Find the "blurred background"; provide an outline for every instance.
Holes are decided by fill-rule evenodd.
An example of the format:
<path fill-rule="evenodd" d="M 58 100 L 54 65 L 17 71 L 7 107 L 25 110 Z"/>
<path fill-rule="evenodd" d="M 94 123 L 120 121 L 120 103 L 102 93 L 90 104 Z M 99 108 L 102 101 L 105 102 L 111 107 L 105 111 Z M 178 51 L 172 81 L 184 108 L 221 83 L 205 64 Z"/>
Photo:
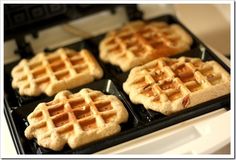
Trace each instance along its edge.
<path fill-rule="evenodd" d="M 137 6 L 144 14 L 144 19 L 149 19 L 160 15 L 167 14 L 171 14 L 177 16 L 179 20 L 183 22 L 193 33 L 209 47 L 212 48 L 218 52 L 229 57 L 230 55 L 230 6 L 226 4 L 177 4 L 173 5 L 159 4 L 141 4 Z M 47 48 L 51 48 L 72 43 L 87 37 L 94 36 L 100 34 L 118 27 L 124 24 L 128 19 L 126 12 L 123 7 L 119 7 L 115 9 L 115 14 L 109 11 L 105 11 L 94 14 L 84 17 L 76 19 L 76 18 L 66 23 L 60 25 L 56 25 L 46 29 L 38 31 L 36 36 L 32 36 L 33 34 L 26 35 L 25 38 L 26 42 L 30 42 L 32 47 L 35 52 L 39 52 Z M 5 55 L 4 58 L 4 63 L 8 63 L 15 60 L 19 58 L 19 54 L 15 54 L 17 46 L 15 41 L 11 39 L 7 39 L 4 44 Z M 36 16 L 40 15 L 42 11 L 38 9 L 35 9 Z M 89 6 L 83 5 L 84 10 Z M 103 7 L 100 4 L 99 7 Z M 81 13 L 85 13 L 82 10 Z M 18 19 L 22 17 L 16 17 Z"/>

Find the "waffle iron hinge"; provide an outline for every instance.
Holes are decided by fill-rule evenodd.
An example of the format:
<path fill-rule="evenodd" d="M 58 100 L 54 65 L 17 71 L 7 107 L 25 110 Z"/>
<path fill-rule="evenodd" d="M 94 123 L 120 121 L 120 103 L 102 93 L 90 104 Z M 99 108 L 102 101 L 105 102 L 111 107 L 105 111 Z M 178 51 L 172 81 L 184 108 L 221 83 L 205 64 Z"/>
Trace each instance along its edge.
<path fill-rule="evenodd" d="M 17 48 L 15 52 L 15 53 L 20 55 L 21 58 L 30 58 L 34 56 L 34 52 L 32 47 L 29 41 L 28 43 L 25 38 L 25 35 L 20 35 L 16 37 L 15 36 L 16 45 L 17 43 Z M 138 9 L 138 5 L 134 4 L 135 5 L 125 5 L 125 9 L 127 16 L 130 22 L 131 21 L 138 20 L 142 20 L 143 18 L 143 13 L 142 11 Z M 115 7 L 111 7 L 110 10 L 112 14 L 115 14 L 116 12 Z M 35 38 L 39 37 L 38 36 L 37 31 L 31 34 Z"/>
<path fill-rule="evenodd" d="M 33 55 L 33 50 L 31 44 L 28 42 L 26 40 L 24 35 L 20 36 L 19 36 L 15 38 L 16 46 L 17 44 L 17 50 L 16 48 L 15 53 L 20 55 L 21 58 L 29 58 L 33 56 L 34 54 Z"/>
<path fill-rule="evenodd" d="M 138 20 L 142 20 L 143 18 L 144 13 L 140 10 L 139 10 L 137 5 L 129 5 L 125 7 L 126 13 L 129 20 L 130 21 Z"/>

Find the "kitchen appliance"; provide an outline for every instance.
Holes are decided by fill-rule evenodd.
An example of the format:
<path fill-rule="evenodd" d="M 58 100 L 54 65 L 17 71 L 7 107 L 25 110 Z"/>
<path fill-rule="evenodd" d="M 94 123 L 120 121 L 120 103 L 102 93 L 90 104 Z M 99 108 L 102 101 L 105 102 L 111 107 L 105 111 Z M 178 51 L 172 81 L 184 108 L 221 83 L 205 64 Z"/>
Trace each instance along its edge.
<path fill-rule="evenodd" d="M 5 63 L 4 70 L 4 101 L 5 105 L 4 110 L 5 116 L 11 132 L 17 152 L 22 154 L 27 153 L 41 154 L 62 153 L 149 153 L 148 145 L 164 146 L 162 147 L 157 147 L 154 153 L 166 153 L 174 150 L 177 152 L 178 150 L 184 153 L 192 153 L 196 152 L 197 147 L 201 147 L 200 142 L 206 139 L 210 139 L 215 137 L 219 134 L 213 132 L 218 129 L 221 124 L 217 125 L 212 125 L 208 128 L 203 125 L 210 124 L 220 117 L 227 121 L 230 110 L 230 94 L 199 105 L 169 116 L 165 116 L 159 113 L 144 109 L 145 107 L 133 105 L 122 89 L 122 83 L 126 80 L 128 73 L 122 73 L 119 68 L 99 61 L 106 73 L 102 80 L 80 87 L 73 89 L 74 92 L 86 86 L 91 88 L 100 90 L 107 93 L 113 94 L 120 98 L 128 109 L 130 118 L 127 123 L 122 125 L 122 130 L 119 134 L 91 144 L 72 150 L 68 146 L 58 153 L 38 146 L 34 140 L 27 140 L 24 136 L 23 132 L 27 125 L 26 117 L 36 106 L 39 102 L 48 101 L 53 98 L 42 95 L 36 98 L 21 96 L 18 94 L 17 90 L 13 90 L 10 84 L 11 80 L 10 71 L 18 61 Z M 102 27 L 100 33 L 92 33 L 84 31 L 82 27 L 78 29 L 75 24 L 79 21 L 81 26 L 85 25 L 89 18 L 84 20 L 84 17 L 95 13 L 102 17 L 104 11 L 113 18 L 113 22 L 118 21 L 120 17 L 127 17 L 120 22 L 124 22 L 130 20 L 143 19 L 145 15 L 136 5 L 37 5 L 5 5 L 4 20 L 5 35 L 4 40 L 6 41 L 15 38 L 17 46 L 16 54 L 17 52 L 19 59 L 32 57 L 34 53 L 43 48 L 34 46 L 33 42 L 37 43 L 37 39 L 41 39 L 44 30 L 63 24 L 64 30 L 76 36 L 72 39 L 65 42 L 55 43 L 54 45 L 44 46 L 43 50 L 50 51 L 62 46 L 66 46 L 78 50 L 82 48 L 86 48 L 92 51 L 98 60 L 98 44 L 103 37 L 105 32 L 118 27 L 123 24 L 108 25 L 108 28 Z M 168 23 L 178 23 L 191 35 L 194 40 L 191 50 L 180 55 L 195 57 L 199 57 L 203 60 L 208 60 L 213 59 L 218 61 L 229 73 L 230 69 L 227 64 L 206 46 L 193 34 L 173 15 L 154 16 L 150 21 L 164 21 Z M 224 146 L 229 140 L 229 135 L 224 135 L 224 137 L 218 139 Z M 170 131 L 164 135 L 160 134 L 172 127 L 176 127 L 175 131 Z M 207 118 L 209 120 L 205 124 L 200 121 L 195 121 L 196 118 L 201 119 Z M 192 148 L 186 148 L 188 143 L 195 143 Z M 94 16 L 90 20 L 99 29 L 99 24 L 94 23 Z M 189 125 L 184 126 L 184 124 L 188 124 L 190 121 L 194 122 Z M 212 145 L 220 145 L 212 141 Z M 142 144 L 140 140 L 145 139 Z M 225 128 L 227 131 L 228 124 Z"/>

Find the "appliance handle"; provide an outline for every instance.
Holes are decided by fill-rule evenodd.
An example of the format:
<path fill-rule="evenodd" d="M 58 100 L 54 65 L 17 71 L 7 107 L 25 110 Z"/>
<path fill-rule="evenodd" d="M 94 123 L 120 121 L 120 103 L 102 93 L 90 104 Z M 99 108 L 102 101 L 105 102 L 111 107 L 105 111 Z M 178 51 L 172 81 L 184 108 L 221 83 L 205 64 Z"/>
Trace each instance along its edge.
<path fill-rule="evenodd" d="M 230 143 L 230 113 L 229 111 L 222 114 L 207 121 L 204 121 L 200 123 L 195 124 L 191 126 L 192 132 L 188 136 L 192 137 L 193 140 L 190 141 L 169 151 L 165 152 L 165 154 L 200 154 L 198 153 L 205 154 L 213 153 L 215 152 L 224 146 Z M 189 128 L 184 128 L 185 133 L 188 133 Z M 175 134 L 174 132 L 174 134 L 171 135 L 174 136 L 178 139 L 180 139 Z"/>
<path fill-rule="evenodd" d="M 201 116 L 180 123 L 161 130 L 135 139 L 96 153 L 101 154 L 107 153 L 122 154 L 163 154 L 162 156 L 169 156 L 177 154 L 196 154 L 213 153 L 218 150 L 222 147 L 230 142 L 230 111 L 226 111 L 223 107 L 222 109 L 217 110 Z"/>

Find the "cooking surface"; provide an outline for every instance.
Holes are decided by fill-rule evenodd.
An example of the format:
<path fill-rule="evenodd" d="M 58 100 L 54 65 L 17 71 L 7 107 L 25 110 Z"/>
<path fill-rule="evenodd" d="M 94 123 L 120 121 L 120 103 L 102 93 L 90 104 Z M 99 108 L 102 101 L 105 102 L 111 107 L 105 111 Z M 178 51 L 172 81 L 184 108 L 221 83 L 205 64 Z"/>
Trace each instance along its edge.
<path fill-rule="evenodd" d="M 160 113 L 145 109 L 142 105 L 135 105 L 131 103 L 127 95 L 123 92 L 122 87 L 123 82 L 127 79 L 129 72 L 122 72 L 118 67 L 102 62 L 98 60 L 100 64 L 103 68 L 104 72 L 104 79 L 81 87 L 87 87 L 116 95 L 118 97 L 122 100 L 130 114 L 128 122 L 123 124 L 121 132 L 118 134 L 100 141 L 92 143 L 71 151 L 67 145 L 63 150 L 58 153 L 93 153 L 98 151 L 135 138 L 169 126 L 180 122 L 200 115 L 229 105 L 229 95 L 226 95 L 192 107 L 171 115 L 165 116 Z M 11 89 L 11 78 L 10 73 L 13 67 L 16 63 L 5 65 L 5 91 L 6 115 L 11 119 L 12 117 L 12 132 L 16 135 L 15 139 L 17 143 L 17 148 L 20 153 L 36 153 L 40 154 L 57 153 L 47 149 L 38 146 L 34 140 L 28 141 L 24 135 L 24 130 L 28 124 L 26 118 L 29 113 L 33 111 L 37 104 L 41 102 L 46 102 L 53 98 L 53 97 L 48 98 L 45 94 L 37 97 L 20 96 L 17 90 Z M 229 73 L 229 68 L 199 41 L 195 36 L 190 33 L 194 41 L 191 50 L 185 52 L 174 57 L 186 56 L 189 57 L 196 57 L 200 58 L 204 61 L 211 60 L 217 60 Z M 95 56 L 98 59 L 98 46 L 104 35 L 101 35 L 72 44 L 67 47 L 79 50 L 83 48 L 89 49 Z M 178 23 L 181 25 L 174 17 L 166 15 L 168 16 L 163 16 L 153 19 L 153 21 L 164 21 L 168 23 Z M 82 88 L 79 87 L 71 90 L 74 92 Z M 17 122 L 16 126 L 13 124 Z"/>
<path fill-rule="evenodd" d="M 118 81 L 120 81 L 121 80 L 121 82 L 123 78 L 125 78 L 126 75 L 123 75 L 123 77 L 121 75 L 122 78 L 119 80 L 116 82 L 120 83 Z M 116 74 L 117 72 L 121 72 L 119 70 L 115 69 L 114 73 Z M 150 115 L 151 115 L 151 114 L 150 113 Z"/>

